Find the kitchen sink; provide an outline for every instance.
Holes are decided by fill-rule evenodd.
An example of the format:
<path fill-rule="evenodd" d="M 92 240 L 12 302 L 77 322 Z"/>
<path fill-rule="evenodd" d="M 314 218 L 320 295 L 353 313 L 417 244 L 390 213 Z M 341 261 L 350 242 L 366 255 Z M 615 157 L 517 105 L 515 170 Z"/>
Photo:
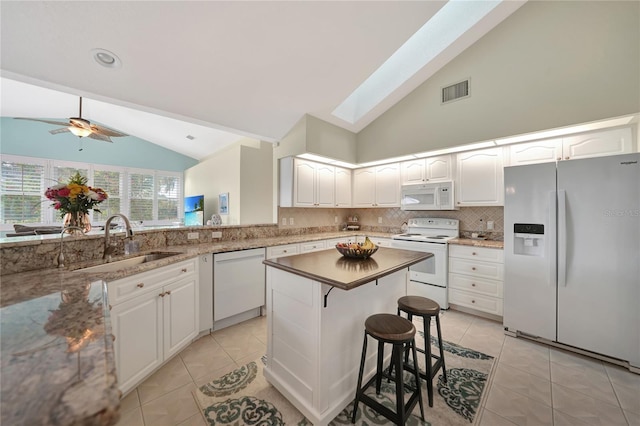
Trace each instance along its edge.
<path fill-rule="evenodd" d="M 76 269 L 72 272 L 107 272 L 114 271 L 129 267 L 135 266 L 157 260 L 178 255 L 181 253 L 169 252 L 152 252 L 147 254 L 102 264 L 83 268 Z"/>

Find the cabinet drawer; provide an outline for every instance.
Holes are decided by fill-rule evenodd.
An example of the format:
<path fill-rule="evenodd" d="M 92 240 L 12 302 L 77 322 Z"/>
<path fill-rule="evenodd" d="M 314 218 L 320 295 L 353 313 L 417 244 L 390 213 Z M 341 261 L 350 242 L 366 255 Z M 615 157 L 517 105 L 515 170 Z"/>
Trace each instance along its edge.
<path fill-rule="evenodd" d="M 269 247 L 267 249 L 267 257 L 269 259 L 297 254 L 299 253 L 299 244 L 287 244 L 289 245 L 284 245 Z"/>
<path fill-rule="evenodd" d="M 463 291 L 449 288 L 449 301 L 450 303 L 501 316 L 503 315 L 503 300 L 504 299 L 470 293 Z"/>
<path fill-rule="evenodd" d="M 303 253 L 312 252 L 320 250 L 325 250 L 326 246 L 324 241 L 312 241 L 314 242 L 301 243 L 300 246 L 300 252 Z"/>
<path fill-rule="evenodd" d="M 470 292 L 489 296 L 503 298 L 503 282 L 501 281 L 484 279 L 475 277 L 455 274 L 449 274 L 449 287 Z"/>
<path fill-rule="evenodd" d="M 449 247 L 449 256 L 454 257 L 492 262 L 503 263 L 504 255 L 504 251 L 501 249 L 495 249 L 491 248 L 467 246 L 451 244 Z"/>
<path fill-rule="evenodd" d="M 151 271 L 145 272 L 107 283 L 110 304 L 115 305 L 129 299 L 145 293 L 159 289 L 168 282 L 191 275 L 195 274 L 196 268 L 196 258 L 175 264 L 164 266 Z"/>
<path fill-rule="evenodd" d="M 449 265 L 449 273 L 468 275 L 475 277 L 485 278 L 502 281 L 504 276 L 503 264 L 477 261 L 454 258 L 450 258 Z"/>

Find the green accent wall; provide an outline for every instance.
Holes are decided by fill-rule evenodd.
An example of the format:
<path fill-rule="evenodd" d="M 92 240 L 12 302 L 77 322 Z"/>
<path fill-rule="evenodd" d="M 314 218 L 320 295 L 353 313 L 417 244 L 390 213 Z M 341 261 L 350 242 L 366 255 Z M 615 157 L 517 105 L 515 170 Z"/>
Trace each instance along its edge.
<path fill-rule="evenodd" d="M 88 138 L 79 138 L 69 133 L 64 133 L 53 135 L 48 132 L 59 127 L 45 123 L 23 120 L 16 120 L 10 117 L 0 117 L 0 154 L 7 154 L 108 165 L 181 172 L 199 163 L 196 159 L 180 154 L 147 141 L 133 136 L 121 137 L 112 137 L 113 143 L 104 142 Z"/>

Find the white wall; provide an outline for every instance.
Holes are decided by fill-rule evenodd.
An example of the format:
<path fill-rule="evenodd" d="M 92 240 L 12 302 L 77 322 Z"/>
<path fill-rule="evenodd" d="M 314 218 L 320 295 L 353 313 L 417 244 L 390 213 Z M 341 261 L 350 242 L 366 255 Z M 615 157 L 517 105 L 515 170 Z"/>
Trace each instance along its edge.
<path fill-rule="evenodd" d="M 217 153 L 201 162 L 195 166 L 185 171 L 185 196 L 204 194 L 205 204 L 205 220 L 210 219 L 212 214 L 218 213 L 218 196 L 222 193 L 229 192 L 229 215 L 221 216 L 224 224 L 239 224 L 240 220 L 240 144 L 235 144 L 230 147 Z"/>
<path fill-rule="evenodd" d="M 274 223 L 272 193 L 273 195 L 273 175 L 272 162 L 273 152 L 271 143 L 248 139 L 244 139 L 209 157 L 193 167 L 185 171 L 185 196 L 203 194 L 205 202 L 205 220 L 209 219 L 211 215 L 218 212 L 218 196 L 222 193 L 229 193 L 229 215 L 220 215 L 224 225 Z"/>
<path fill-rule="evenodd" d="M 529 1 L 502 23 L 364 129 L 357 136 L 357 154 L 359 163 L 498 138 L 640 112 L 640 1 Z M 471 77 L 471 97 L 444 105 L 440 104 L 441 88 Z"/>

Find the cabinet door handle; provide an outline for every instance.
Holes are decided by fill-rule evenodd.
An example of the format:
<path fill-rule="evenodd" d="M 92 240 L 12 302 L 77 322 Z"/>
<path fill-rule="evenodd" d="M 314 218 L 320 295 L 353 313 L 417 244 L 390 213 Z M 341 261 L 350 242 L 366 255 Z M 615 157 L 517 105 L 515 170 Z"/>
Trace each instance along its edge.
<path fill-rule="evenodd" d="M 472 252 L 473 257 L 474 256 L 478 254 L 476 252 Z"/>
<path fill-rule="evenodd" d="M 187 268 L 183 268 L 182 267 L 181 272 L 186 273 L 187 272 Z"/>
<path fill-rule="evenodd" d="M 474 287 L 477 285 L 474 283 L 471 284 L 473 288 Z"/>
<path fill-rule="evenodd" d="M 113 310 L 112 309 L 112 305 L 110 303 L 109 305 L 109 311 Z"/>
<path fill-rule="evenodd" d="M 475 303 L 475 300 L 470 301 L 473 303 Z"/>
<path fill-rule="evenodd" d="M 166 295 L 170 295 L 171 293 L 171 291 L 169 290 L 165 292 Z"/>
<path fill-rule="evenodd" d="M 144 283 L 138 283 L 137 286 L 138 288 L 142 288 L 144 287 Z"/>
<path fill-rule="evenodd" d="M 166 292 L 163 292 L 159 294 L 160 297 L 164 297 L 166 294 Z"/>
<path fill-rule="evenodd" d="M 567 156 L 566 155 L 565 160 L 569 160 L 570 158 L 571 157 Z"/>
<path fill-rule="evenodd" d="M 115 341 L 116 340 L 116 336 L 113 334 L 111 334 L 112 341 Z"/>
<path fill-rule="evenodd" d="M 470 268 L 474 271 L 477 269 L 474 267 Z"/>

